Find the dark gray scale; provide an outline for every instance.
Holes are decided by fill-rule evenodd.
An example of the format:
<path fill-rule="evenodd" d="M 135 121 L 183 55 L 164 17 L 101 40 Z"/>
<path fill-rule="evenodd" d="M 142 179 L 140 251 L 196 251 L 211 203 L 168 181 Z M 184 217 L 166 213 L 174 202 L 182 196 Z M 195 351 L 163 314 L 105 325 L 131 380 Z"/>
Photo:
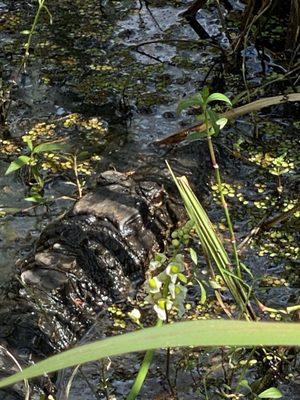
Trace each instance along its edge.
<path fill-rule="evenodd" d="M 41 235 L 36 245 L 35 253 L 29 255 L 22 266 L 21 278 L 29 290 L 25 290 L 28 299 L 36 309 L 39 305 L 44 310 L 42 329 L 55 339 L 58 348 L 66 347 L 66 342 L 71 342 L 82 335 L 95 320 L 97 314 L 105 305 L 126 300 L 129 295 L 134 295 L 138 286 L 144 280 L 145 267 L 152 252 L 163 250 L 165 234 L 177 220 L 171 208 L 171 202 L 161 184 L 155 182 L 134 179 L 115 171 L 109 171 L 102 174 L 95 190 L 82 197 L 64 218 L 49 225 Z"/>

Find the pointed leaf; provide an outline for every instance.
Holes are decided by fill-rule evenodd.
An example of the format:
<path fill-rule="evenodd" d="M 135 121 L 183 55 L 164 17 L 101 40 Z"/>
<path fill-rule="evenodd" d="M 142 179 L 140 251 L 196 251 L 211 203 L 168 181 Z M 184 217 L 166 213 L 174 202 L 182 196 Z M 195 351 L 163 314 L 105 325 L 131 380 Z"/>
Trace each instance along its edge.
<path fill-rule="evenodd" d="M 226 124 L 227 124 L 228 120 L 227 118 L 221 117 L 223 118 L 219 118 L 216 122 L 219 127 L 220 130 L 223 129 Z"/>
<path fill-rule="evenodd" d="M 12 162 L 11 163 L 5 173 L 5 175 L 7 175 L 23 167 L 23 166 L 28 164 L 30 160 L 30 157 L 23 155 L 21 156 L 20 156 L 15 160 Z"/>
<path fill-rule="evenodd" d="M 100 340 L 65 351 L 46 359 L 0 381 L 0 388 L 27 379 L 83 363 L 126 353 L 158 348 L 197 346 L 205 347 L 232 346 L 296 346 L 300 344 L 299 323 L 284 323 L 233 321 L 222 320 L 203 320 L 199 321 L 188 321 L 165 325 L 161 327 L 148 328 L 133 332 Z"/>
<path fill-rule="evenodd" d="M 177 112 L 178 114 L 182 112 L 184 110 L 193 106 L 199 106 L 203 104 L 203 99 L 201 94 L 199 93 L 197 93 L 189 97 L 182 99 L 179 103 L 177 108 Z"/>
<path fill-rule="evenodd" d="M 201 281 L 198 281 L 200 287 L 201 295 L 199 302 L 199 303 L 203 305 L 204 304 L 206 303 L 207 297 L 206 291 L 204 287 L 204 286 Z"/>
<path fill-rule="evenodd" d="M 274 387 L 272 387 L 264 391 L 258 395 L 259 398 L 268 399 L 275 399 L 282 398 L 283 396 L 281 392 L 276 388 Z"/>
<path fill-rule="evenodd" d="M 207 132 L 203 132 L 193 131 L 195 132 L 190 132 L 187 137 L 186 139 L 190 141 L 201 140 L 207 138 Z"/>
<path fill-rule="evenodd" d="M 223 94 L 221 93 L 214 93 L 210 95 L 207 100 L 207 104 L 213 101 L 219 101 L 224 102 L 230 105 L 231 106 L 232 104 L 229 98 Z"/>
<path fill-rule="evenodd" d="M 205 102 L 207 102 L 207 100 L 209 96 L 209 88 L 210 87 L 206 86 L 202 89 L 202 95 Z"/>
<path fill-rule="evenodd" d="M 209 114 L 209 119 L 212 126 L 215 134 L 218 134 L 220 130 L 220 126 L 217 124 L 217 120 L 218 118 L 216 113 L 215 113 L 211 110 L 207 110 L 208 116 Z"/>
<path fill-rule="evenodd" d="M 198 259 L 196 251 L 192 248 L 188 249 L 190 250 L 190 255 L 192 260 L 195 265 L 197 265 L 198 261 Z"/>
<path fill-rule="evenodd" d="M 55 151 L 62 150 L 66 147 L 64 144 L 60 143 L 56 143 L 50 142 L 52 143 L 43 143 L 39 145 L 34 148 L 32 153 L 38 153 Z"/>
<path fill-rule="evenodd" d="M 31 139 L 29 137 L 25 137 L 23 140 L 27 145 L 30 151 L 31 153 L 33 149 L 33 144 Z"/>
<path fill-rule="evenodd" d="M 38 194 L 34 194 L 36 195 L 33 195 L 29 197 L 24 198 L 25 201 L 39 203 L 43 201 L 44 200 L 42 196 Z"/>

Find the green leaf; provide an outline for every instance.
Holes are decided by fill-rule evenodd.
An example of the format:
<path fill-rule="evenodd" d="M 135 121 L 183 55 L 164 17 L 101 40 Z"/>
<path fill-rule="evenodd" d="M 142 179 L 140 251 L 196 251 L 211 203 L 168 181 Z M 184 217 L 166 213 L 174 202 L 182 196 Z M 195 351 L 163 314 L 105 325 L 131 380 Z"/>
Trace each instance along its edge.
<path fill-rule="evenodd" d="M 205 116 L 204 113 L 200 113 L 202 114 L 197 114 L 195 118 L 197 120 L 195 121 L 203 122 L 205 120 Z"/>
<path fill-rule="evenodd" d="M 11 163 L 5 173 L 5 175 L 7 175 L 23 167 L 23 166 L 28 164 L 31 158 L 27 156 L 23 155 L 21 156 L 20 156 L 15 160 L 12 162 Z"/>
<path fill-rule="evenodd" d="M 49 22 L 51 26 L 53 23 L 53 17 L 49 9 L 46 5 L 43 5 L 43 7 L 46 11 L 49 17 Z"/>
<path fill-rule="evenodd" d="M 215 134 L 218 134 L 220 130 L 220 126 L 217 123 L 218 118 L 216 113 L 211 110 L 207 110 L 207 112 L 209 116 L 209 120 L 212 125 L 213 129 Z"/>
<path fill-rule="evenodd" d="M 196 251 L 192 248 L 189 249 L 191 258 L 194 264 L 197 265 L 198 261 L 198 259 Z"/>
<path fill-rule="evenodd" d="M 201 281 L 197 280 L 199 281 L 197 281 L 200 287 L 201 294 L 200 301 L 199 301 L 202 305 L 206 303 L 207 297 L 206 291 L 204 287 L 204 286 Z"/>
<path fill-rule="evenodd" d="M 24 135 L 23 140 L 27 145 L 30 151 L 32 152 L 33 148 L 33 144 L 31 139 L 29 137 L 25 136 Z"/>
<path fill-rule="evenodd" d="M 216 122 L 219 127 L 220 130 L 223 129 L 226 124 L 227 124 L 228 120 L 227 118 L 223 117 L 221 118 L 219 118 Z"/>
<path fill-rule="evenodd" d="M 229 98 L 223 94 L 221 93 L 213 93 L 208 97 L 207 102 L 207 104 L 214 101 L 219 101 L 224 102 L 230 105 L 231 106 L 232 104 Z"/>
<path fill-rule="evenodd" d="M 243 380 L 242 380 L 238 383 L 237 388 L 243 387 L 248 389 L 248 390 L 252 391 L 252 390 L 247 380 L 245 379 Z"/>
<path fill-rule="evenodd" d="M 206 86 L 202 89 L 202 95 L 205 102 L 207 103 L 207 100 L 209 96 L 209 88 L 210 87 Z"/>
<path fill-rule="evenodd" d="M 43 201 L 44 200 L 42 196 L 38 194 L 34 194 L 36 195 L 33 195 L 29 197 L 24 198 L 25 201 L 39 203 Z"/>
<path fill-rule="evenodd" d="M 52 143 L 43 143 L 39 145 L 34 148 L 32 153 L 38 153 L 55 151 L 62 150 L 66 147 L 64 144 L 60 143 L 56 143 L 50 142 Z"/>
<path fill-rule="evenodd" d="M 244 263 L 240 262 L 240 265 L 243 270 L 249 274 L 250 277 L 251 275 L 251 278 L 255 278 L 254 277 L 251 271 Z"/>
<path fill-rule="evenodd" d="M 211 287 L 215 290 L 223 289 L 222 288 L 222 287 L 219 283 L 214 280 L 210 280 L 209 283 Z"/>
<path fill-rule="evenodd" d="M 179 103 L 177 108 L 177 112 L 178 114 L 180 113 L 184 110 L 193 106 L 199 106 L 203 104 L 203 98 L 201 94 L 199 93 L 197 93 L 189 97 L 182 99 Z"/>
<path fill-rule="evenodd" d="M 37 190 L 36 188 L 32 191 L 36 192 L 40 190 L 40 189 L 44 187 L 44 181 L 37 165 L 36 165 L 32 167 L 31 170 L 36 181 L 39 186 L 39 187 Z"/>
<path fill-rule="evenodd" d="M 190 141 L 199 140 L 201 140 L 207 138 L 208 135 L 206 131 L 201 132 L 195 131 L 189 133 L 186 139 Z"/>
<path fill-rule="evenodd" d="M 68 350 L 44 360 L 0 381 L 0 388 L 20 381 L 56 371 L 65 368 L 91 361 L 123 354 L 157 348 L 197 346 L 205 347 L 234 346 L 295 346 L 300 345 L 299 324 L 295 323 L 252 322 L 240 321 L 217 320 L 203 320 L 199 321 L 188 321 L 165 325 L 161 327 L 148 328 L 134 332 L 120 335 L 97 341 Z"/>
<path fill-rule="evenodd" d="M 274 387 L 272 387 L 264 391 L 258 395 L 259 398 L 270 399 L 275 399 L 282 398 L 283 396 L 281 392 L 276 388 Z"/>

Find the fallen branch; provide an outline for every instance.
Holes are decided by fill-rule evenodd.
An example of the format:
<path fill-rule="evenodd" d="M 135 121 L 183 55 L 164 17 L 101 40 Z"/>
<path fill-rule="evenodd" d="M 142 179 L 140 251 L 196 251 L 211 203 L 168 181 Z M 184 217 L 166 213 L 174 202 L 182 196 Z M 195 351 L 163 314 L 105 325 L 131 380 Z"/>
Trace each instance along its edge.
<path fill-rule="evenodd" d="M 224 113 L 220 114 L 220 118 L 235 119 L 243 115 L 253 112 L 261 110 L 263 108 L 268 107 L 274 105 L 281 104 L 289 102 L 295 102 L 300 101 L 300 93 L 292 93 L 290 94 L 277 96 L 264 98 L 260 99 L 237 108 L 232 109 Z M 188 134 L 195 131 L 200 132 L 205 131 L 206 127 L 204 122 L 197 123 L 187 128 L 181 130 L 173 134 L 155 142 L 156 145 L 164 145 L 175 144 L 185 140 Z"/>
<path fill-rule="evenodd" d="M 273 226 L 282 222 L 284 222 L 294 215 L 293 214 L 300 210 L 300 203 L 298 200 L 298 203 L 291 209 L 285 212 L 282 212 L 277 215 L 271 219 L 267 219 L 269 214 L 264 216 L 264 217 L 256 227 L 254 227 L 244 240 L 239 244 L 238 248 L 239 254 L 243 251 L 245 247 L 249 245 L 253 238 L 259 234 L 272 228 Z"/>

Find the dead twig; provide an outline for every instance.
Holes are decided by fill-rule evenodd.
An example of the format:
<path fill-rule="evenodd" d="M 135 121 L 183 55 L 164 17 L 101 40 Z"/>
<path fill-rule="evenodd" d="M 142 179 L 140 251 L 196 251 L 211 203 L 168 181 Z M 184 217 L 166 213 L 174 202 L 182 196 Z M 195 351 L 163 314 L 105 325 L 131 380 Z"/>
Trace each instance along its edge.
<path fill-rule="evenodd" d="M 260 99 L 237 108 L 232 109 L 224 113 L 220 114 L 220 118 L 235 119 L 241 116 L 248 114 L 252 112 L 257 111 L 270 106 L 290 102 L 296 102 L 300 101 L 300 93 L 292 93 L 290 94 L 277 96 L 264 98 Z M 186 139 L 186 138 L 190 132 L 202 132 L 206 130 L 206 125 L 202 121 L 187 128 L 185 128 L 173 134 L 155 142 L 154 145 L 166 145 L 175 144 L 181 142 Z"/>
<path fill-rule="evenodd" d="M 251 231 L 241 243 L 239 244 L 238 249 L 239 253 L 241 253 L 247 245 L 251 242 L 253 238 L 262 232 L 267 230 L 271 228 L 275 225 L 279 223 L 283 222 L 287 220 L 296 212 L 300 210 L 300 203 L 298 200 L 298 203 L 291 209 L 286 212 L 282 212 L 270 219 L 268 219 L 269 213 L 265 215 L 256 227 L 251 230 Z"/>

